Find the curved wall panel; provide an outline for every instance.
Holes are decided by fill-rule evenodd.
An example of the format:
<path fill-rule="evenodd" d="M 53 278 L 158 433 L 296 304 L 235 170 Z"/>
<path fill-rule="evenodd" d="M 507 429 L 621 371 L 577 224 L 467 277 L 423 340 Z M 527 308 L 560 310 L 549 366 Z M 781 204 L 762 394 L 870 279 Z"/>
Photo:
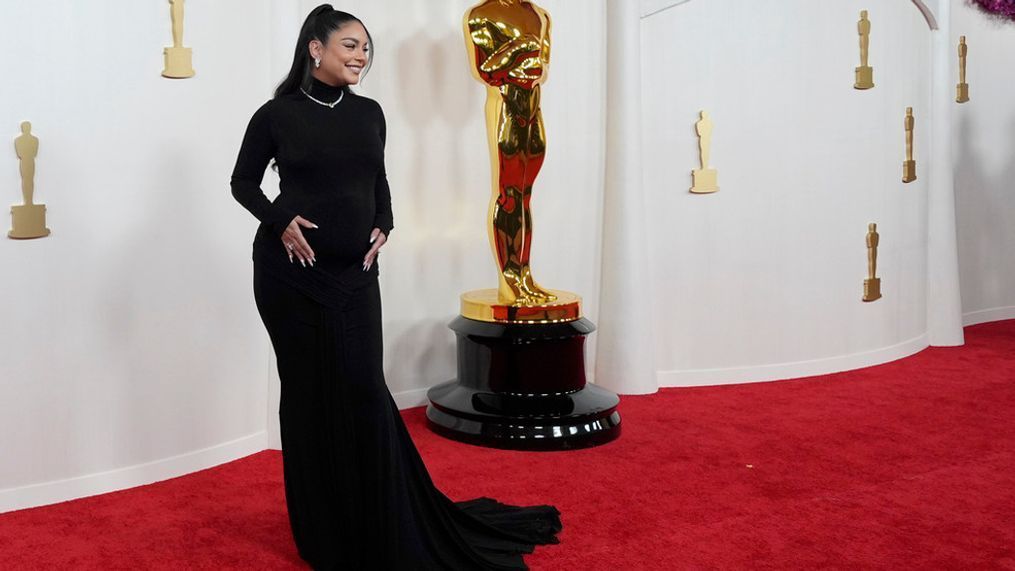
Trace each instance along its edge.
<path fill-rule="evenodd" d="M 658 381 L 664 386 L 786 378 L 858 367 L 907 355 L 926 346 L 927 167 L 929 158 L 930 32 L 924 16 L 913 4 L 886 1 L 817 3 L 800 0 L 781 2 L 777 10 L 768 4 L 715 0 L 707 2 L 688 2 L 646 18 L 642 22 L 643 163 L 651 241 Z M 719 192 L 711 195 L 689 194 L 690 170 L 697 167 L 697 139 L 693 126 L 701 109 L 711 112 L 714 123 L 711 163 L 719 170 Z M 872 23 L 871 56 L 876 88 L 862 91 L 853 89 L 853 68 L 858 65 L 857 21 L 860 9 L 869 9 Z M 884 298 L 874 303 L 860 302 L 866 267 L 866 223 L 877 222 L 881 238 L 879 268 Z M 909 184 L 901 183 L 901 164 L 904 157 L 903 116 L 910 105 L 917 119 L 915 154 L 921 177 Z"/>

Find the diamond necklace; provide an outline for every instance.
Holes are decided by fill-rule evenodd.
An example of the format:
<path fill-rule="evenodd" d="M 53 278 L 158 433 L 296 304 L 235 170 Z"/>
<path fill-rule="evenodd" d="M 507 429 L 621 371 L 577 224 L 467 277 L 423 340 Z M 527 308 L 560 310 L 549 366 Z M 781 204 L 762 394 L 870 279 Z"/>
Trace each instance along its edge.
<path fill-rule="evenodd" d="M 319 104 L 333 109 L 339 102 L 341 102 L 344 96 L 344 90 L 340 93 L 339 98 L 334 101 L 330 103 L 319 100 L 310 95 L 307 91 L 300 87 L 301 92 L 308 98 L 312 101 Z"/>

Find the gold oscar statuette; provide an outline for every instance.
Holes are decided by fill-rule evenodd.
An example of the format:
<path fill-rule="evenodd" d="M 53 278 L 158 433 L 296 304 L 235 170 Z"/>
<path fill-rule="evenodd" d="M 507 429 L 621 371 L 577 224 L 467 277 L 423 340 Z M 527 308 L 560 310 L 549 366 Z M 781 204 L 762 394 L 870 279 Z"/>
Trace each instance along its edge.
<path fill-rule="evenodd" d="M 876 277 L 879 236 L 876 223 L 869 223 L 866 238 L 868 269 L 868 278 L 864 280 L 863 296 L 862 301 L 867 302 L 871 302 L 881 298 L 880 278 Z"/>
<path fill-rule="evenodd" d="M 543 121 L 540 109 L 541 87 L 546 80 L 550 59 L 551 18 L 545 10 L 526 0 L 487 0 L 470 9 L 464 17 L 464 32 L 472 76 L 486 86 L 485 118 L 492 171 L 492 195 L 487 216 L 489 237 L 499 275 L 498 289 L 474 290 L 461 295 L 461 309 L 463 317 L 484 321 L 516 323 L 546 323 L 578 320 L 581 316 L 580 297 L 573 293 L 546 289 L 536 282 L 530 266 L 533 225 L 530 203 L 534 181 L 544 161 L 546 142 Z"/>
<path fill-rule="evenodd" d="M 917 180 L 916 169 L 916 163 L 913 157 L 913 134 L 915 122 L 912 111 L 912 107 L 906 107 L 906 115 L 904 119 L 906 158 L 903 164 L 903 171 L 902 182 L 907 183 Z"/>
<path fill-rule="evenodd" d="M 969 101 L 969 86 L 966 80 L 966 68 L 968 48 L 966 42 L 966 36 L 960 36 L 958 48 L 959 66 L 959 82 L 957 85 L 957 90 L 956 101 L 959 103 L 964 103 Z"/>
<path fill-rule="evenodd" d="M 701 168 L 692 170 L 692 186 L 689 192 L 704 194 L 718 191 L 717 180 L 717 170 L 709 167 L 709 158 L 713 125 L 709 115 L 706 111 L 702 110 L 700 114 L 700 118 L 695 124 L 696 132 L 699 138 L 699 149 Z"/>
<path fill-rule="evenodd" d="M 873 78 L 873 69 L 868 65 L 869 47 L 869 42 L 871 26 L 867 10 L 862 10 L 860 14 L 860 19 L 857 24 L 857 28 L 859 36 L 860 50 L 860 66 L 855 69 L 855 79 L 854 88 L 859 89 L 869 89 L 874 87 Z"/>
<path fill-rule="evenodd" d="M 446 437 L 482 446 L 523 450 L 559 450 L 598 446 L 620 436 L 619 396 L 586 380 L 585 349 L 586 337 L 596 329 L 593 323 L 581 315 L 581 298 L 574 293 L 544 288 L 535 281 L 530 266 L 532 223 L 530 204 L 533 184 L 544 161 L 546 145 L 540 98 L 550 60 L 551 19 L 547 12 L 529 0 L 485 0 L 466 11 L 463 24 L 471 72 L 486 88 L 485 120 L 492 173 L 492 193 L 487 215 L 487 230 L 498 272 L 498 288 L 469 291 L 461 295 L 461 313 L 448 324 L 456 336 L 457 378 L 432 386 L 427 392 L 426 420 L 430 429 Z M 581 231 L 583 219 L 557 222 L 576 226 L 573 231 Z"/>
<path fill-rule="evenodd" d="M 44 204 L 37 204 L 33 203 L 35 166 L 35 162 L 40 144 L 38 138 L 31 134 L 31 122 L 25 121 L 20 124 L 21 132 L 14 140 L 16 154 L 20 161 L 20 173 L 22 181 L 22 188 L 23 204 L 12 206 L 12 228 L 7 235 L 11 238 L 22 239 L 38 238 L 48 236 L 51 232 L 46 226 L 45 218 L 46 208 Z"/>
<path fill-rule="evenodd" d="M 189 78 L 194 76 L 195 72 L 192 66 L 192 49 L 183 47 L 184 9 L 184 0 L 169 0 L 172 25 L 173 46 L 164 48 L 165 67 L 161 75 L 168 78 Z"/>

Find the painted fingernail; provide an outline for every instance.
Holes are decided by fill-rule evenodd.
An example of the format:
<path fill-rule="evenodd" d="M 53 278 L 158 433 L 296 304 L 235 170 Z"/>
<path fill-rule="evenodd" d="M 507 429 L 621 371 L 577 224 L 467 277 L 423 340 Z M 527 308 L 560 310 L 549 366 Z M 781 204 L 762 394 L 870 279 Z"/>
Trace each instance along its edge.
<path fill-rule="evenodd" d="M 315 229 L 319 228 L 319 226 L 315 224 L 312 224 L 312 227 Z"/>
<path fill-rule="evenodd" d="M 314 261 L 312 258 L 308 260 L 311 266 L 314 266 Z"/>
<path fill-rule="evenodd" d="M 290 263 L 293 263 L 293 256 L 291 255 L 289 255 L 289 259 Z"/>
<path fill-rule="evenodd" d="M 306 264 L 304 260 L 302 259 L 300 259 L 300 261 L 303 267 L 306 267 Z"/>
<path fill-rule="evenodd" d="M 366 263 L 364 263 L 362 267 L 363 272 L 364 271 L 367 271 L 368 267 Z"/>
<path fill-rule="evenodd" d="M 369 243 L 373 244 L 376 240 L 376 236 L 372 237 L 371 236 Z"/>

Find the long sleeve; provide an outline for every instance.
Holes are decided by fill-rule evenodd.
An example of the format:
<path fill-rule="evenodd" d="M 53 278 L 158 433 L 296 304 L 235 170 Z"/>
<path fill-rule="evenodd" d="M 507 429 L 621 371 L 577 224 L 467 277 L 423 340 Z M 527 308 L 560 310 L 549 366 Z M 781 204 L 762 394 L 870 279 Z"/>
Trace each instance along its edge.
<path fill-rule="evenodd" d="M 386 176 L 386 170 L 382 162 L 382 165 L 376 176 L 374 196 L 375 196 L 375 216 L 374 227 L 379 228 L 387 237 L 393 227 L 393 218 L 389 185 Z M 383 112 L 378 105 L 379 123 L 379 128 L 382 145 L 386 144 L 386 124 Z"/>
<path fill-rule="evenodd" d="M 276 145 L 272 134 L 269 114 L 272 101 L 269 101 L 255 112 L 248 125 L 231 178 L 231 190 L 234 198 L 260 221 L 268 226 L 274 236 L 280 236 L 296 214 L 271 202 L 260 188 L 268 163 L 276 153 Z"/>

